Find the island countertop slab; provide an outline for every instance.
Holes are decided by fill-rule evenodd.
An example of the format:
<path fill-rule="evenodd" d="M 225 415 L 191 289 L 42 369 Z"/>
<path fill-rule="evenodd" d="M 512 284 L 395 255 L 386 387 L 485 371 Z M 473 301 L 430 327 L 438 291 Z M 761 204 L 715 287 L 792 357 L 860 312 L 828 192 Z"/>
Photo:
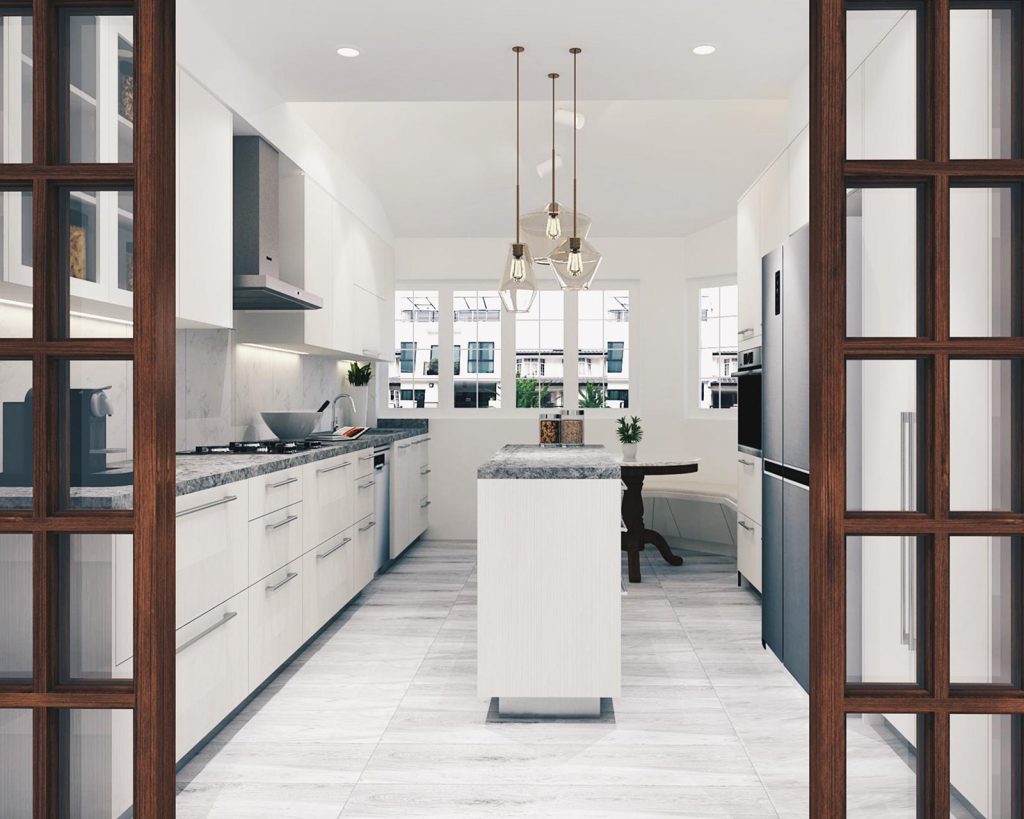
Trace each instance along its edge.
<path fill-rule="evenodd" d="M 610 452 L 603 446 L 555 447 L 532 445 L 510 445 L 505 446 L 478 468 L 477 479 L 620 479 L 620 466 Z"/>

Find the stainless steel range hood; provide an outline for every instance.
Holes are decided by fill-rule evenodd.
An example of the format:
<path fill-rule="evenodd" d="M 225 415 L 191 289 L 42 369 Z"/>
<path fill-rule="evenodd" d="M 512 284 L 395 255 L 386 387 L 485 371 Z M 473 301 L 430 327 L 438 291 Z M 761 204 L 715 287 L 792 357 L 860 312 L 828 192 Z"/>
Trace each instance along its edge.
<path fill-rule="evenodd" d="M 261 138 L 254 136 L 240 136 L 234 138 L 234 242 L 234 279 L 233 306 L 234 310 L 295 311 L 319 309 L 323 307 L 323 298 L 281 279 L 278 256 L 279 236 L 278 152 Z"/>

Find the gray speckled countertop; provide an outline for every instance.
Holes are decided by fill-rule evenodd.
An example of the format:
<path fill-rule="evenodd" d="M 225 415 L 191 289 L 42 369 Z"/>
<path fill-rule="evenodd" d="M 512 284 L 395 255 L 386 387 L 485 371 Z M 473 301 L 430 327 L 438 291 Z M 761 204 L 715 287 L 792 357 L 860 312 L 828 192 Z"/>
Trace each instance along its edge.
<path fill-rule="evenodd" d="M 338 443 L 326 443 L 320 448 L 287 455 L 197 455 L 179 454 L 176 459 L 176 495 L 183 495 L 324 459 L 369 448 L 389 445 L 395 441 L 424 434 L 428 430 L 420 428 L 376 429 L 353 441 Z M 77 509 L 132 509 L 133 486 L 76 488 L 72 490 L 72 506 Z M 31 509 L 31 490 L 27 487 L 0 487 L 0 509 Z"/>
<path fill-rule="evenodd" d="M 620 466 L 608 450 L 602 446 L 568 447 L 544 447 L 533 445 L 506 445 L 478 469 L 478 479 L 620 479 Z"/>

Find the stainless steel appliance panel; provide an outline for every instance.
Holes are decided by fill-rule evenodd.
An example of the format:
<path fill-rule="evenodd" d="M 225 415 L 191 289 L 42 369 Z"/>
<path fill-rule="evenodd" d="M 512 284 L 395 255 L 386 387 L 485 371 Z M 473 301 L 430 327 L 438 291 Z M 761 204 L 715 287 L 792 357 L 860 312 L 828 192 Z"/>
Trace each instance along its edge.
<path fill-rule="evenodd" d="M 781 247 L 763 257 L 762 262 L 763 293 L 762 402 L 762 449 L 764 459 L 782 464 L 783 460 L 783 276 L 784 251 Z"/>
<path fill-rule="evenodd" d="M 375 476 L 375 519 L 376 569 L 378 570 L 390 561 L 390 472 L 389 457 L 390 449 L 386 447 L 375 450 L 374 464 Z"/>
<path fill-rule="evenodd" d="M 790 236 L 784 246 L 783 285 L 782 300 L 783 332 L 783 463 L 788 467 L 809 471 L 809 241 L 809 229 L 805 226 Z"/>
<path fill-rule="evenodd" d="M 784 664 L 805 690 L 809 690 L 809 492 L 807 488 L 787 481 L 783 485 L 783 534 L 782 557 L 784 577 L 783 610 L 783 630 Z"/>
<path fill-rule="evenodd" d="M 741 351 L 737 378 L 739 395 L 738 416 L 738 450 L 757 456 L 762 456 L 762 370 L 761 347 Z"/>
<path fill-rule="evenodd" d="M 762 642 L 773 650 L 777 657 L 784 660 L 784 589 L 785 585 L 783 543 L 783 479 L 767 472 L 763 475 L 763 502 L 762 553 Z"/>

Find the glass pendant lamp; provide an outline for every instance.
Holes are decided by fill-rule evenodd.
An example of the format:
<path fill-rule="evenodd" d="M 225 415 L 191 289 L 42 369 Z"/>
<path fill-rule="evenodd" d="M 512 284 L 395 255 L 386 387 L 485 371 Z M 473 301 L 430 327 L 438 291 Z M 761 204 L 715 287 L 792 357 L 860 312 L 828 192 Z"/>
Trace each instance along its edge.
<path fill-rule="evenodd" d="M 578 221 L 575 217 L 578 213 L 576 128 L 573 132 L 573 217 L 572 234 L 561 243 L 548 257 L 560 286 L 565 290 L 585 290 L 591 287 L 602 258 L 601 254 L 580 234 Z M 577 115 L 576 63 L 580 48 L 573 48 L 569 50 L 573 57 L 573 116 Z"/>
<path fill-rule="evenodd" d="M 533 257 L 527 244 L 521 241 L 520 229 L 520 56 L 525 49 L 521 46 L 515 46 L 512 51 L 516 54 L 516 185 L 515 200 L 516 234 L 515 241 L 511 243 L 499 289 L 499 296 L 505 310 L 516 313 L 529 311 L 536 297 L 537 290 Z"/>
<path fill-rule="evenodd" d="M 584 238 L 589 234 L 591 220 L 586 214 L 563 211 L 556 197 L 556 81 L 560 75 L 552 72 L 548 77 L 552 81 L 551 136 L 551 199 L 546 208 L 525 214 L 520 221 L 521 227 L 536 255 L 536 261 L 540 263 L 548 263 L 548 257 L 561 243 L 565 237 L 565 228 L 572 224 L 574 219 L 578 227 L 580 236 Z"/>

